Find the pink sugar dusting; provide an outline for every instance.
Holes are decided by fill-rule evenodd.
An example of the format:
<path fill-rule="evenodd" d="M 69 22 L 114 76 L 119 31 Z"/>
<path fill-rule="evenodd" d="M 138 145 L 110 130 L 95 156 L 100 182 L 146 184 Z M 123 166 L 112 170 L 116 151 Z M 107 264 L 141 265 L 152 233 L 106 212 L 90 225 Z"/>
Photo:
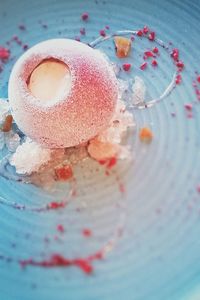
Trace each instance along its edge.
<path fill-rule="evenodd" d="M 176 80 L 175 81 L 177 85 L 181 84 L 182 80 L 182 78 L 181 74 L 179 74 L 176 76 Z"/>
<path fill-rule="evenodd" d="M 158 54 L 159 52 L 158 48 L 156 47 L 155 46 L 152 50 L 153 53 Z"/>
<path fill-rule="evenodd" d="M 103 29 L 99 31 L 99 34 L 103 37 L 107 36 L 106 35 L 106 31 Z"/>
<path fill-rule="evenodd" d="M 46 268 L 59 267 L 68 267 L 73 266 L 77 267 L 87 274 L 91 274 L 93 271 L 92 261 L 99 260 L 103 259 L 103 253 L 100 251 L 96 253 L 89 256 L 85 258 L 81 258 L 69 259 L 59 254 L 54 254 L 48 259 L 39 261 L 31 258 L 30 259 L 22 260 L 19 261 L 20 265 L 24 268 L 28 266 L 34 266 Z"/>
<path fill-rule="evenodd" d="M 200 194 L 200 183 L 199 186 L 198 184 L 196 189 L 199 194 Z"/>
<path fill-rule="evenodd" d="M 123 64 L 123 70 L 127 72 L 128 71 L 131 69 L 131 64 L 125 63 L 127 64 Z"/>
<path fill-rule="evenodd" d="M 137 32 L 137 36 L 142 37 L 143 36 L 143 32 L 144 31 L 140 30 Z"/>
<path fill-rule="evenodd" d="M 9 59 L 10 55 L 10 50 L 7 48 L 0 46 L 0 60 L 3 61 L 7 61 Z"/>
<path fill-rule="evenodd" d="M 81 16 L 81 17 L 83 21 L 87 21 L 89 18 L 89 14 L 86 12 L 84 12 Z"/>
<path fill-rule="evenodd" d="M 144 57 L 142 58 L 146 59 L 151 57 L 155 57 L 154 53 L 151 51 L 145 51 L 144 53 Z"/>
<path fill-rule="evenodd" d="M 157 61 L 155 60 L 154 59 L 151 63 L 153 67 L 157 67 L 158 65 Z"/>
<path fill-rule="evenodd" d="M 83 229 L 82 233 L 84 237 L 91 237 L 92 235 L 92 231 L 90 229 L 86 228 L 84 229 Z"/>
<path fill-rule="evenodd" d="M 64 233 L 65 231 L 64 226 L 62 224 L 58 224 L 57 227 L 57 231 L 61 233 Z"/>
<path fill-rule="evenodd" d="M 147 62 L 144 62 L 140 67 L 141 70 L 145 70 L 147 67 Z"/>
<path fill-rule="evenodd" d="M 85 28 L 81 28 L 80 30 L 80 34 L 83 35 L 87 34 L 86 33 L 86 32 Z"/>
<path fill-rule="evenodd" d="M 148 27 L 146 26 L 144 26 L 143 31 L 144 34 L 146 34 L 150 31 Z"/>
<path fill-rule="evenodd" d="M 148 38 L 150 41 L 154 41 L 155 39 L 155 32 L 150 32 Z"/>

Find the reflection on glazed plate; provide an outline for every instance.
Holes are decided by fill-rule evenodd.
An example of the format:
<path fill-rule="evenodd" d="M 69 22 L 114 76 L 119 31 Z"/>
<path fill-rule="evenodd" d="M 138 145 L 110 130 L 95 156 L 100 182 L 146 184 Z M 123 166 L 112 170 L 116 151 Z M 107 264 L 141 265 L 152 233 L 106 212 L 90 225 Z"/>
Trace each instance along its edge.
<path fill-rule="evenodd" d="M 169 48 L 170 53 L 140 35 L 134 36 L 133 51 L 127 59 L 117 59 L 114 50 L 113 41 L 109 39 L 98 45 L 98 49 L 106 53 L 110 60 L 118 63 L 113 66 L 118 74 L 122 90 L 129 109 L 134 116 L 136 127 L 128 137 L 127 143 L 131 145 L 133 161 L 121 160 L 108 171 L 106 166 L 87 158 L 77 164 L 74 170 L 75 176 L 65 183 L 57 182 L 50 192 L 30 184 L 25 184 L 1 178 L 0 183 L 1 192 L 0 289 L 4 299 L 67 299 L 153 299 L 175 300 L 182 299 L 198 299 L 199 269 L 199 181 L 199 143 L 198 139 L 199 119 L 199 76 L 197 62 L 199 45 L 198 34 L 198 1 L 177 3 L 164 1 L 158 5 L 155 1 L 127 1 L 122 5 L 120 1 L 93 1 L 67 3 L 63 1 L 58 4 L 46 0 L 41 5 L 37 1 L 31 6 L 22 0 L 17 6 L 10 0 L 3 4 L 1 21 L 7 38 L 2 39 L 3 46 L 10 49 L 10 57 L 8 63 L 2 65 L 0 96 L 7 99 L 7 88 L 6 84 L 13 62 L 27 47 L 45 39 L 57 36 L 80 39 L 87 44 L 100 34 L 102 39 L 121 29 L 135 29 L 138 33 L 148 19 L 148 26 L 156 32 L 156 39 L 162 39 Z M 182 62 L 176 62 L 177 48 L 185 66 L 181 81 L 180 76 L 175 79 L 178 86 L 164 99 L 150 108 L 139 110 L 130 105 L 131 85 L 138 91 L 136 99 L 146 96 L 145 100 L 159 98 L 172 78 L 175 64 L 179 63 L 178 68 L 183 68 Z M 54 268 L 47 271 L 42 268 L 33 268 L 27 264 L 50 267 L 57 265 L 77 266 L 89 274 L 93 268 L 92 276 L 86 276 L 76 268 Z M 2 138 L 11 149 L 20 141 L 17 136 L 11 139 L 14 143 L 10 143 L 6 133 Z M 16 177 L 14 170 L 5 162 L 8 174 Z M 148 141 L 154 133 L 151 143 L 142 143 L 140 138 Z M 52 14 L 45 12 L 47 7 L 52 7 Z M 159 47 L 159 54 L 153 52 L 154 47 Z M 71 174 L 68 168 L 63 175 Z M 2 158 L 6 153 L 5 148 L 1 153 Z M 9 289 L 11 280 L 13 292 Z M 71 12 L 67 19 L 66 12 Z"/>

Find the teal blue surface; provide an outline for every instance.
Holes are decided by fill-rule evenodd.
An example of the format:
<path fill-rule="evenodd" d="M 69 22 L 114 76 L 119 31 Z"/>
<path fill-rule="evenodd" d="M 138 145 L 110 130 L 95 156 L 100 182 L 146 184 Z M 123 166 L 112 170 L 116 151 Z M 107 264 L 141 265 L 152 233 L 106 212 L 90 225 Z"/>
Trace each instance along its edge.
<path fill-rule="evenodd" d="M 0 255 L 7 257 L 12 257 L 13 261 L 7 261 L 0 256 L 0 299 L 5 300 L 134 300 L 200 300 L 200 194 L 196 191 L 200 181 L 200 105 L 197 101 L 191 82 L 195 77 L 195 71 L 200 71 L 200 38 L 199 34 L 200 22 L 200 1 L 179 0 L 145 0 L 71 1 L 38 0 L 30 1 L 0 0 L 0 44 L 4 45 L 16 34 L 24 43 L 31 46 L 45 39 L 60 37 L 73 38 L 79 35 L 80 27 L 86 27 L 86 36 L 81 37 L 82 41 L 89 42 L 99 36 L 99 30 L 109 24 L 111 32 L 124 29 L 137 29 L 147 25 L 155 30 L 158 37 L 180 49 L 181 56 L 186 66 L 183 76 L 183 83 L 166 99 L 151 109 L 139 111 L 135 110 L 136 130 L 134 137 L 134 162 L 121 167 L 120 176 L 126 184 L 127 196 L 125 200 L 126 208 L 126 221 L 124 233 L 113 251 L 102 261 L 94 262 L 94 274 L 90 276 L 84 274 L 77 268 L 66 268 L 45 269 L 29 267 L 22 271 L 17 260 L 32 257 L 40 258 L 55 252 L 60 252 L 70 257 L 86 255 L 98 249 L 111 234 L 118 220 L 121 210 L 116 208 L 116 200 L 120 197 L 111 178 L 105 180 L 101 175 L 82 178 L 81 168 L 79 173 L 80 183 L 80 190 L 78 198 L 63 210 L 37 214 L 30 211 L 20 211 L 4 205 L 0 205 Z M 1 177 L 0 182 L 0 195 L 7 198 L 33 207 L 64 196 L 63 188 L 50 194 L 35 187 L 7 181 Z M 169 81 L 173 72 L 171 61 L 161 57 L 158 73 L 150 70 L 146 72 L 139 71 L 139 61 L 134 59 L 134 53 L 130 60 L 133 64 L 132 75 L 140 73 L 146 80 L 149 94 L 153 96 L 159 94 Z M 0 97 L 6 97 L 9 74 L 14 62 L 24 51 L 13 42 L 11 49 L 12 60 L 7 64 L 0 76 Z M 144 125 L 151 125 L 155 138 L 150 146 L 141 145 L 137 137 L 139 128 Z M 66 234 L 55 241 L 56 225 L 62 223 L 66 229 Z M 87 240 L 80 233 L 83 227 L 92 228 L 95 236 Z M 184 107 L 185 103 L 193 103 L 193 118 L 188 120 Z M 89 14 L 89 20 L 84 24 L 79 16 L 86 10 Z M 26 30 L 21 32 L 18 28 L 18 24 L 26 24 Z M 107 49 L 111 59 L 116 60 L 114 52 Z M 48 237 L 51 241 L 47 246 L 44 242 L 44 237 Z M 171 113 L 176 113 L 176 117 L 172 118 Z M 75 209 L 81 207 L 79 214 Z M 47 29 L 41 23 L 48 25 Z"/>

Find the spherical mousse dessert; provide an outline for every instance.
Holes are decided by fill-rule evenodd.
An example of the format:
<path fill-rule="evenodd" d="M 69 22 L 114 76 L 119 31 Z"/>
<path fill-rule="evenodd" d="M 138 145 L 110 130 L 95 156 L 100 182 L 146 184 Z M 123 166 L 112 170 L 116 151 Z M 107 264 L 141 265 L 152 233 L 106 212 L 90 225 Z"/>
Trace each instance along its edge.
<path fill-rule="evenodd" d="M 113 115 L 118 97 L 117 79 L 111 66 L 102 53 L 82 43 L 73 40 L 65 39 L 53 39 L 38 44 L 30 49 L 19 58 L 12 70 L 9 82 L 9 99 L 13 116 L 20 130 L 33 140 L 49 148 L 61 148 L 79 145 L 91 139 L 107 127 Z M 41 89 L 43 85 L 41 82 L 35 89 L 35 82 L 31 78 L 32 73 L 36 79 L 36 68 L 46 62 L 53 67 L 52 60 L 56 66 L 59 63 L 65 64 L 66 68 L 62 72 L 66 72 L 67 80 L 63 80 L 61 90 L 48 100 L 36 96 L 44 93 L 37 93 L 37 90 Z M 44 71 L 48 64 L 44 68 L 40 68 L 42 75 L 41 80 L 44 80 Z M 63 82 L 67 84 L 63 89 Z M 44 87 L 47 89 L 46 81 Z"/>

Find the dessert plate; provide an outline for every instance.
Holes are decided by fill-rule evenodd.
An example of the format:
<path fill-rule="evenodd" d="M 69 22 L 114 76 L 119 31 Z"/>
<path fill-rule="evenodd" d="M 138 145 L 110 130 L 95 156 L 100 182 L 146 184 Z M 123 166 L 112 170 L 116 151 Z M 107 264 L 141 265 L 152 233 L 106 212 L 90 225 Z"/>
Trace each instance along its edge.
<path fill-rule="evenodd" d="M 1 3 L 0 21 L 1 27 L 0 37 L 2 46 L 7 44 L 11 52 L 9 63 L 3 64 L 3 70 L 0 75 L 0 98 L 6 98 L 9 75 L 14 63 L 25 49 L 43 40 L 59 37 L 66 38 L 79 38 L 86 43 L 92 43 L 104 29 L 108 35 L 120 30 L 137 30 L 146 25 L 156 32 L 156 37 L 164 41 L 165 45 L 174 48 L 178 48 L 185 66 L 181 83 L 166 97 L 151 107 L 144 109 L 129 107 L 134 116 L 136 127 L 130 138 L 133 160 L 120 162 L 116 169 L 110 176 L 106 176 L 103 170 L 97 163 L 87 160 L 77 165 L 75 186 L 60 184 L 50 191 L 0 177 L 0 292 L 2 300 L 63 299 L 76 300 L 124 299 L 131 300 L 193 300 L 200 299 L 200 244 L 199 240 L 200 224 L 200 168 L 199 136 L 200 128 L 198 90 L 200 86 L 198 82 L 200 41 L 199 36 L 199 1 L 162 1 L 158 4 L 156 0 L 149 1 L 119 0 L 72 1 L 36 0 L 32 2 L 8 0 Z M 116 57 L 111 39 L 95 46 L 106 53 L 113 63 L 131 63 L 132 67 L 130 72 L 121 72 L 122 79 L 128 79 L 137 75 L 143 79 L 146 85 L 148 99 L 157 99 L 172 80 L 174 72 L 174 66 L 170 57 L 161 46 L 157 67 L 153 68 L 149 62 L 146 70 L 140 70 L 143 59 L 141 50 L 154 45 L 135 36 L 132 53 L 129 58 L 120 60 Z M 145 126 L 151 127 L 154 137 L 151 144 L 142 144 L 138 136 L 140 128 Z M 84 12 L 88 12 L 89 18 L 85 21 L 80 17 Z M 54 257 L 53 263 L 48 259 L 58 253 L 63 256 Z M 60 202 L 63 209 L 56 208 Z M 1 158 L 5 154 L 1 150 Z"/>

